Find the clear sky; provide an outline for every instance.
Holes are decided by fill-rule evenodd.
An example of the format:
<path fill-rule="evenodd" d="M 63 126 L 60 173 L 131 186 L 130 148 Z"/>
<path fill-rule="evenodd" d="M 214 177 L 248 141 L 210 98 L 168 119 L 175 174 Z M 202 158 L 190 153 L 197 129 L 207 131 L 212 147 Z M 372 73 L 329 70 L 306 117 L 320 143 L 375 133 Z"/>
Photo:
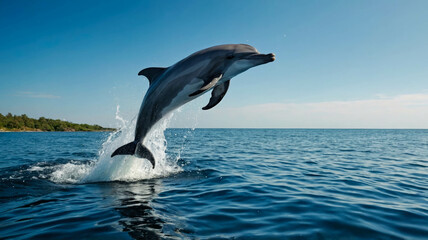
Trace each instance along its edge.
<path fill-rule="evenodd" d="M 221 103 L 209 111 L 200 110 L 209 100 L 210 93 L 188 104 L 173 120 L 171 127 L 228 127 L 337 128 L 428 128 L 428 0 L 396 1 L 392 0 L 360 1 L 218 1 L 55 1 L 0 1 L 0 113 L 26 114 L 37 118 L 42 116 L 82 123 L 95 123 L 107 126 L 116 126 L 115 113 L 118 104 L 123 118 L 130 119 L 137 114 L 149 81 L 136 75 L 142 68 L 171 65 L 199 49 L 226 43 L 248 43 L 264 53 L 274 52 L 278 59 L 274 62 L 251 69 L 233 79 L 227 94 Z"/>

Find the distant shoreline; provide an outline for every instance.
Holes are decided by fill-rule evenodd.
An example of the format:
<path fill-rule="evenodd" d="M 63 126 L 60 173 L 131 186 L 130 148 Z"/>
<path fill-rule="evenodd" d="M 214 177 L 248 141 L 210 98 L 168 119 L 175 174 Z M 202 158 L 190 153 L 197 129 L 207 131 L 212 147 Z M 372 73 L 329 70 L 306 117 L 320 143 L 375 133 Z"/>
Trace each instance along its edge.
<path fill-rule="evenodd" d="M 96 132 L 115 131 L 115 128 L 106 128 L 96 124 L 95 125 L 74 123 L 58 119 L 52 119 L 41 117 L 37 119 L 31 118 L 24 114 L 20 115 L 20 116 L 9 113 L 6 115 L 2 115 L 0 112 L 0 132 Z"/>
<path fill-rule="evenodd" d="M 424 131 L 428 130 L 428 129 L 424 128 L 397 128 L 393 129 L 389 128 L 203 128 L 205 127 L 199 128 L 191 128 L 173 127 L 171 128 L 166 128 L 169 129 L 182 129 L 186 130 L 190 129 L 197 130 L 424 130 Z M 42 133 L 47 132 L 113 132 L 118 130 L 119 129 L 97 130 L 75 131 L 53 131 L 31 130 L 8 130 L 0 129 L 0 133 L 5 132 L 3 133 L 10 132 L 38 132 Z"/>
<path fill-rule="evenodd" d="M 53 132 L 112 132 L 117 130 L 113 129 L 115 130 L 98 130 L 82 131 L 45 131 L 39 130 L 41 131 L 35 130 L 6 130 L 0 129 L 0 133 L 17 132 L 32 132 L 36 133 Z"/>

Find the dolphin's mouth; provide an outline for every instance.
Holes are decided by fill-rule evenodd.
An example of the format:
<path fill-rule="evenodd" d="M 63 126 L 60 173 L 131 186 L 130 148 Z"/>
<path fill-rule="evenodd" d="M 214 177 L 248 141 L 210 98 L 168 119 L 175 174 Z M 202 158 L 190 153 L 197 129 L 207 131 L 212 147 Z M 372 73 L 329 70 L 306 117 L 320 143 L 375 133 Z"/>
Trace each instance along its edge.
<path fill-rule="evenodd" d="M 253 54 L 249 56 L 246 57 L 247 60 L 260 60 L 264 62 L 262 63 L 266 63 L 275 61 L 275 54 L 271 53 L 267 54 Z"/>

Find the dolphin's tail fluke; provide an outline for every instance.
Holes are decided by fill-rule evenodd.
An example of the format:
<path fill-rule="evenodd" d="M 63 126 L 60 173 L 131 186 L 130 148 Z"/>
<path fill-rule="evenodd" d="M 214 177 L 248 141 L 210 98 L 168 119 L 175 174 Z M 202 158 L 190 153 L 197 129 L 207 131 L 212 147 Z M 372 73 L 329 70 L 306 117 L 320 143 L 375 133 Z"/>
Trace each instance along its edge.
<path fill-rule="evenodd" d="M 155 159 L 153 155 L 148 148 L 143 145 L 136 142 L 131 142 L 129 143 L 124 145 L 115 150 L 112 154 L 111 157 L 113 157 L 117 155 L 134 155 L 140 158 L 144 158 L 150 161 L 154 169 L 155 165 Z"/>
<path fill-rule="evenodd" d="M 111 157 L 118 155 L 134 155 L 137 144 L 136 142 L 131 142 L 129 143 L 124 145 L 115 150 L 112 154 Z"/>

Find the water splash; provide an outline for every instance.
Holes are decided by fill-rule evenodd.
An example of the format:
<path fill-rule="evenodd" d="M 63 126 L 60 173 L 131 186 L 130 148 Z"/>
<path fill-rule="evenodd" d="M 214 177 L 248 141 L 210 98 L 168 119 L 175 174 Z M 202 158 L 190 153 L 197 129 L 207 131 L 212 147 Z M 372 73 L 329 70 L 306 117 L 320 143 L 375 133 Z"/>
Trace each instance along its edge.
<path fill-rule="evenodd" d="M 177 164 L 177 158 L 167 156 L 166 152 L 167 142 L 164 135 L 164 132 L 171 120 L 173 114 L 170 114 L 156 124 L 145 138 L 144 144 L 153 154 L 156 160 L 156 165 L 154 169 L 148 160 L 126 155 L 120 155 L 110 158 L 111 153 L 119 147 L 134 140 L 134 136 L 136 121 L 136 117 L 130 121 L 124 119 L 120 116 L 119 105 L 116 112 L 116 118 L 120 123 L 121 127 L 118 131 L 111 133 L 100 149 L 98 159 L 89 163 L 69 163 L 58 165 L 56 170 L 51 175 L 51 180 L 55 182 L 78 183 L 109 181 L 136 181 L 146 179 L 167 176 L 182 170 Z"/>

